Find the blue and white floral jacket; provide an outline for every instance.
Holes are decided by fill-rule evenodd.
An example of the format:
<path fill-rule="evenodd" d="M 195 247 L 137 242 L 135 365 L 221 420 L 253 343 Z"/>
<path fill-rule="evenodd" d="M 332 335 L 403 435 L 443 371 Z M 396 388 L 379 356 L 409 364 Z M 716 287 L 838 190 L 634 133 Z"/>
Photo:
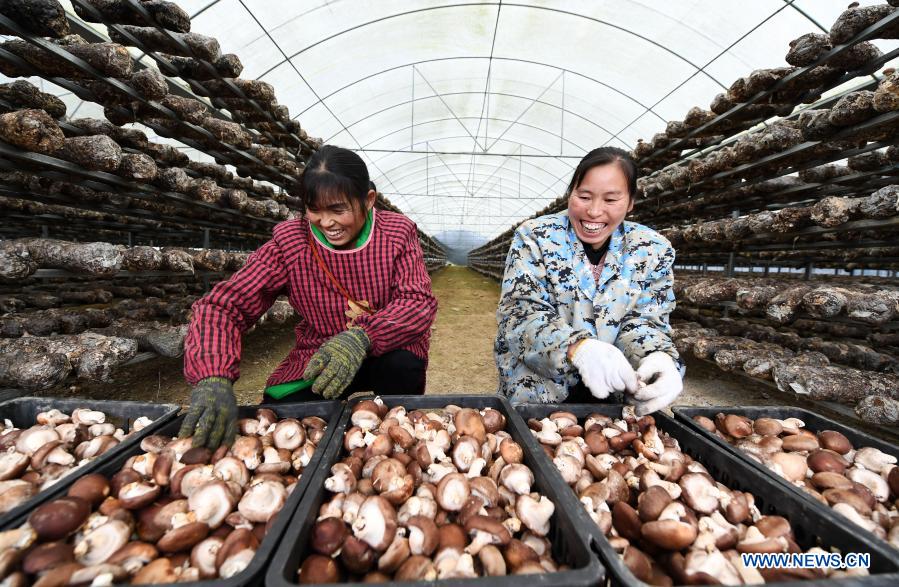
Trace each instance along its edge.
<path fill-rule="evenodd" d="M 568 347 L 580 339 L 593 338 L 615 344 L 635 368 L 643 357 L 656 350 L 671 354 L 683 374 L 683 365 L 670 337 L 669 315 L 675 306 L 672 268 L 675 256 L 670 242 L 649 227 L 626 221 L 612 234 L 599 281 L 594 278 L 591 265 L 565 211 L 529 220 L 516 229 L 506 263 L 500 302 L 497 312 L 498 330 L 494 351 L 499 374 L 499 392 L 514 402 L 558 403 L 568 397 L 568 388 L 580 380 L 577 370 L 566 357 Z"/>

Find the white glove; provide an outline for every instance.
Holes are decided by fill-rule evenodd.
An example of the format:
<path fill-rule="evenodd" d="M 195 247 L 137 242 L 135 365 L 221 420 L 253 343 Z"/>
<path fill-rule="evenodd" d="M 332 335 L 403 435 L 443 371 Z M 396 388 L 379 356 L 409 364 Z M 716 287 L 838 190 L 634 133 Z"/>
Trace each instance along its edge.
<path fill-rule="evenodd" d="M 640 383 L 634 395 L 637 416 L 641 416 L 655 412 L 669 405 L 676 399 L 683 389 L 683 383 L 678 369 L 672 357 L 664 352 L 656 351 L 643 358 L 637 370 Z"/>
<path fill-rule="evenodd" d="M 613 391 L 619 391 L 624 390 L 634 394 L 637 388 L 637 377 L 631 366 L 621 351 L 611 344 L 594 339 L 585 339 L 577 345 L 571 360 L 573 365 L 578 369 L 583 382 L 594 396 L 599 399 L 605 399 Z"/>

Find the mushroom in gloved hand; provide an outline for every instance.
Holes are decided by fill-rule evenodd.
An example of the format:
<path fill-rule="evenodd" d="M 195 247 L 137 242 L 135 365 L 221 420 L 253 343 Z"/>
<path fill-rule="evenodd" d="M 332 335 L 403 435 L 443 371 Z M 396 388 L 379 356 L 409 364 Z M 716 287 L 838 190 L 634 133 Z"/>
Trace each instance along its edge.
<path fill-rule="evenodd" d="M 672 356 L 660 351 L 655 351 L 642 358 L 636 372 L 638 380 L 638 384 L 632 394 L 636 407 L 636 416 L 642 416 L 652 413 L 670 405 L 679 395 L 683 389 L 682 375 Z"/>

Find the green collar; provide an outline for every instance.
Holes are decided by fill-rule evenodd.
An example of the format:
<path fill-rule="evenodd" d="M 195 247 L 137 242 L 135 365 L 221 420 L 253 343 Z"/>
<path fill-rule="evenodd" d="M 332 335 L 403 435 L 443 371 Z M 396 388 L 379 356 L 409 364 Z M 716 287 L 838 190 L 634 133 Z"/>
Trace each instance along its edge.
<path fill-rule="evenodd" d="M 373 224 L 373 209 L 367 213 L 366 220 L 354 244 L 353 249 L 358 248 L 364 245 L 370 236 Z M 329 242 L 323 232 L 314 225 L 310 223 L 310 227 L 317 240 L 326 247 L 332 249 L 336 248 Z"/>

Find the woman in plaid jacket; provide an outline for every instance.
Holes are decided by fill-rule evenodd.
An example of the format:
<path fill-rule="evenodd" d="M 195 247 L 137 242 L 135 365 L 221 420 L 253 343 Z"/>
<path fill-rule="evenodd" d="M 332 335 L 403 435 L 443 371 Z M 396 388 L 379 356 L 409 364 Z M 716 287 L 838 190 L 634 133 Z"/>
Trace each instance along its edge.
<path fill-rule="evenodd" d="M 193 305 L 193 316 L 185 343 L 184 374 L 193 387 L 190 410 L 180 433 L 194 436 L 194 445 L 217 446 L 231 441 L 235 435 L 236 405 L 232 384 L 239 376 L 242 334 L 264 314 L 279 295 L 285 295 L 298 314 L 295 347 L 268 379 L 264 401 L 330 399 L 358 390 L 371 390 L 379 394 L 423 394 L 430 332 L 437 308 L 414 223 L 402 214 L 374 209 L 376 195 L 363 160 L 350 150 L 325 145 L 310 158 L 302 179 L 302 195 L 306 216 L 277 224 L 272 238 L 249 257 L 245 266 Z"/>

